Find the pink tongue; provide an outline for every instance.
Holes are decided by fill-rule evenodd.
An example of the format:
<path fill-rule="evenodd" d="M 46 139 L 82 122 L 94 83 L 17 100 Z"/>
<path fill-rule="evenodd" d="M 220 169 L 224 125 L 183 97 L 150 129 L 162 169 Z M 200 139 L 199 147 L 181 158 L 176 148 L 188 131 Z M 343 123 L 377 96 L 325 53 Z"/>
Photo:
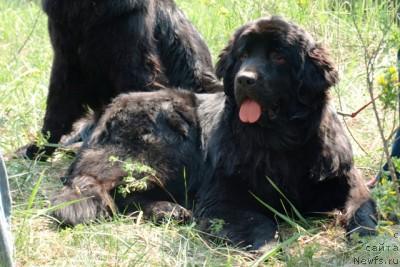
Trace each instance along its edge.
<path fill-rule="evenodd" d="M 254 123 L 258 121 L 261 116 L 261 107 L 257 102 L 253 100 L 247 99 L 241 105 L 239 115 L 241 122 L 246 123 Z"/>

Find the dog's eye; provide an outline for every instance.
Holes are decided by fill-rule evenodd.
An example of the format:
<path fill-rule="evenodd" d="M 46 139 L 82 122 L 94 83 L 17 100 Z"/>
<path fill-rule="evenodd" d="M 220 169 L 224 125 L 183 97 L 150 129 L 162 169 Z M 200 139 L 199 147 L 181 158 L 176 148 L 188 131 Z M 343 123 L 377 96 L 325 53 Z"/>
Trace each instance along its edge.
<path fill-rule="evenodd" d="M 272 52 L 270 55 L 271 60 L 276 64 L 280 65 L 286 63 L 286 60 L 283 54 L 276 52 Z"/>

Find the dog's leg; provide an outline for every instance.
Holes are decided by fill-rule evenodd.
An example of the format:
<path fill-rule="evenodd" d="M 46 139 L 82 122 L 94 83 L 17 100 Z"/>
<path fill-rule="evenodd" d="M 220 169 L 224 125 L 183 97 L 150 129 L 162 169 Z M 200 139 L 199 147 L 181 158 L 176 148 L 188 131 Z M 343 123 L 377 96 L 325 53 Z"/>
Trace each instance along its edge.
<path fill-rule="evenodd" d="M 79 176 L 69 181 L 69 185 L 65 186 L 60 193 L 53 198 L 52 203 L 56 208 L 53 214 L 55 218 L 59 220 L 61 224 L 72 225 L 93 221 L 100 218 L 107 218 L 114 214 L 119 210 L 125 213 L 142 210 L 146 218 L 154 220 L 156 223 L 160 223 L 166 219 L 171 218 L 180 222 L 188 222 L 192 217 L 192 213 L 188 210 L 177 203 L 173 202 L 163 190 L 159 188 L 157 183 L 148 181 L 145 192 L 134 192 L 125 197 L 115 192 L 115 194 L 109 193 L 119 185 L 121 180 L 117 177 L 112 177 L 108 179 L 101 179 L 90 176 Z"/>
<path fill-rule="evenodd" d="M 69 225 L 74 225 L 91 221 L 103 217 L 108 217 L 118 211 L 110 194 L 110 192 L 118 186 L 121 180 L 126 174 L 119 163 L 114 163 L 109 160 L 112 155 L 120 155 L 119 151 L 115 150 L 110 147 L 102 148 L 86 148 L 79 153 L 67 172 L 67 176 L 63 180 L 64 186 L 60 193 L 56 194 L 52 200 L 52 203 L 55 208 L 54 215 L 61 223 Z"/>
<path fill-rule="evenodd" d="M 82 81 L 79 81 L 80 74 L 69 64 L 59 56 L 54 59 L 50 82 L 46 111 L 44 120 L 44 124 L 41 131 L 43 135 L 49 143 L 56 144 L 60 141 L 61 136 L 71 131 L 73 122 L 83 116 L 85 111 L 81 94 L 83 94 Z M 54 152 L 55 148 L 54 146 L 45 146 L 42 150 L 35 142 L 24 147 L 20 148 L 17 152 L 18 155 L 31 159 L 40 154 L 44 154 L 45 156 L 49 156 Z M 41 159 L 46 159 L 46 157 L 41 157 Z"/>
<path fill-rule="evenodd" d="M 354 233 L 358 233 L 362 236 L 374 234 L 377 223 L 377 214 L 375 204 L 371 198 L 369 190 L 358 170 L 353 168 L 344 175 L 339 177 L 335 177 L 327 179 L 318 183 L 312 190 L 315 194 L 309 194 L 311 197 L 304 205 L 306 213 L 323 212 L 328 212 L 339 208 L 342 212 L 340 219 L 347 232 L 347 237 Z"/>
<path fill-rule="evenodd" d="M 349 178 L 350 188 L 349 195 L 348 199 L 346 203 L 344 216 L 346 228 L 347 236 L 351 236 L 353 233 L 357 233 L 361 236 L 367 236 L 376 234 L 376 229 L 378 218 L 375 202 L 370 198 L 370 193 L 361 176 L 357 170 L 351 170 Z"/>
<path fill-rule="evenodd" d="M 175 202 L 171 199 L 163 192 L 158 188 L 154 188 L 153 190 L 149 190 L 145 192 L 134 193 L 124 198 L 121 196 L 117 196 L 116 201 L 118 206 L 123 213 L 134 213 L 138 211 L 142 211 L 145 218 L 153 221 L 156 223 L 161 223 L 166 220 L 170 218 L 179 222 L 184 223 L 190 221 L 192 218 L 192 212 L 179 204 Z"/>
<path fill-rule="evenodd" d="M 192 214 L 190 210 L 188 210 L 180 205 L 179 204 L 167 201 L 151 201 L 147 202 L 138 202 L 138 204 L 142 209 L 144 213 L 145 217 L 153 220 L 157 223 L 160 223 L 169 218 L 173 219 L 179 222 L 183 222 L 183 223 L 187 222 L 192 219 Z"/>
<path fill-rule="evenodd" d="M 73 179 L 70 185 L 64 186 L 60 193 L 51 200 L 54 208 L 53 215 L 61 224 L 73 226 L 82 223 L 93 221 L 100 218 L 106 218 L 117 211 L 114 201 L 108 192 L 115 187 L 119 179 L 115 177 L 105 181 L 100 181 L 94 177 L 90 176 L 78 176 Z"/>
<path fill-rule="evenodd" d="M 213 236 L 224 239 L 233 244 L 251 250 L 268 250 L 276 244 L 277 223 L 270 218 L 256 211 L 251 210 L 251 208 L 247 209 L 240 207 L 227 204 L 225 205 L 218 204 L 216 207 L 208 207 L 204 214 L 200 217 L 207 219 L 200 219 L 200 228 Z"/>
<path fill-rule="evenodd" d="M 145 217 L 153 219 L 158 222 L 169 216 L 180 221 L 187 221 L 191 217 L 191 213 L 179 205 L 174 203 L 175 199 L 164 186 L 165 181 L 159 173 L 154 173 L 152 171 L 133 174 L 136 179 L 142 179 L 138 176 L 148 177 L 142 182 L 146 183 L 137 188 L 130 188 L 126 196 L 119 192 L 119 186 L 126 190 L 130 182 L 124 181 L 123 177 L 128 175 L 124 167 L 123 155 L 129 153 L 122 148 L 118 149 L 112 146 L 105 146 L 101 148 L 89 148 L 85 149 L 79 153 L 76 160 L 71 166 L 64 181 L 65 185 L 61 192 L 54 197 L 52 203 L 57 206 L 53 214 L 62 223 L 69 225 L 75 225 L 81 223 L 89 222 L 102 217 L 109 217 L 119 211 L 128 212 L 140 209 L 144 211 Z M 111 156 L 122 156 L 121 160 L 114 162 L 110 161 Z"/>
<path fill-rule="evenodd" d="M 376 234 L 377 216 L 376 203 L 371 199 L 369 199 L 360 205 L 355 211 L 347 220 L 346 225 L 346 232 L 347 236 L 351 236 L 353 233 L 357 233 L 361 236 L 370 236 Z"/>

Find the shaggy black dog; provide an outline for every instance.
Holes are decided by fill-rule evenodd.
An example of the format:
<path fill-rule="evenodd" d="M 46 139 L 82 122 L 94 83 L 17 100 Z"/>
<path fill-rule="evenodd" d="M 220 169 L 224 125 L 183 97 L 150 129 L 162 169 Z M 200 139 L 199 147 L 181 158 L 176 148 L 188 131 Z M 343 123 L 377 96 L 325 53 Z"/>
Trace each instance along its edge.
<path fill-rule="evenodd" d="M 53 204 L 76 201 L 56 211 L 55 216 L 65 223 L 74 225 L 110 215 L 118 210 L 127 211 L 142 209 L 147 217 L 154 217 L 158 220 L 169 214 L 177 219 L 188 220 L 193 210 L 196 219 L 222 219 L 223 223 L 218 235 L 226 237 L 234 243 L 256 249 L 273 240 L 277 229 L 274 213 L 263 202 L 279 212 L 286 214 L 293 204 L 302 214 L 314 214 L 338 209 L 342 211 L 347 233 L 357 232 L 362 235 L 373 234 L 376 226 L 375 207 L 361 176 L 354 166 L 351 146 L 335 113 L 329 105 L 327 90 L 337 82 L 338 75 L 325 50 L 300 28 L 277 17 L 256 20 L 241 27 L 220 56 L 216 72 L 224 79 L 225 93 L 205 94 L 200 95 L 179 91 L 162 91 L 151 93 L 131 93 L 116 98 L 99 122 L 94 132 L 65 177 L 65 187 L 54 199 Z"/>
<path fill-rule="evenodd" d="M 122 92 L 155 90 L 162 86 L 182 87 L 198 92 L 212 92 L 220 87 L 215 76 L 209 51 L 198 32 L 171 0 L 160 1 L 152 0 L 43 0 L 43 8 L 48 16 L 49 32 L 54 52 L 54 56 L 45 117 L 42 132 L 50 143 L 57 143 L 63 135 L 69 132 L 74 121 L 82 117 L 88 107 L 100 114 L 113 97 Z M 32 145 L 21 150 L 20 153 L 32 159 L 38 152 L 38 146 Z M 49 156 L 55 148 L 46 147 L 46 152 Z"/>

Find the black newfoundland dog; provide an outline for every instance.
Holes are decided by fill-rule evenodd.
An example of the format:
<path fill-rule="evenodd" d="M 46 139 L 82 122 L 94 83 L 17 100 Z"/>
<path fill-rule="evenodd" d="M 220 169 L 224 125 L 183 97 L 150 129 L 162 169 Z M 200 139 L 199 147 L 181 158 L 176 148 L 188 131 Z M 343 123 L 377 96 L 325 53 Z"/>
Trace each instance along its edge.
<path fill-rule="evenodd" d="M 174 90 L 126 94 L 116 98 L 99 121 L 93 133 L 64 178 L 64 189 L 54 198 L 53 204 L 70 203 L 55 212 L 55 216 L 64 223 L 72 225 L 108 216 L 118 211 L 130 212 L 141 209 L 147 217 L 160 219 L 169 214 L 179 220 L 188 220 L 193 210 L 195 218 L 202 221 L 215 218 L 223 220 L 222 229 L 218 234 L 228 238 L 234 243 L 256 249 L 273 240 L 277 229 L 273 213 L 263 205 L 261 200 L 282 214 L 290 210 L 289 200 L 303 215 L 342 210 L 347 233 L 357 232 L 363 235 L 374 234 L 376 225 L 375 206 L 360 174 L 354 166 L 351 146 L 335 113 L 329 105 L 328 89 L 338 81 L 338 75 L 325 50 L 302 29 L 277 17 L 259 19 L 249 23 L 237 30 L 233 38 L 221 54 L 217 67 L 217 75 L 223 78 L 226 93 L 198 94 Z M 287 200 L 273 187 L 278 187 Z"/>
<path fill-rule="evenodd" d="M 181 11 L 177 8 L 172 0 L 159 1 L 151 0 L 42 0 L 43 8 L 48 16 L 49 32 L 54 52 L 54 56 L 45 116 L 42 131 L 50 143 L 57 143 L 64 134 L 70 132 L 73 122 L 83 116 L 88 107 L 100 114 L 112 98 L 123 92 L 155 90 L 163 86 L 182 87 L 198 92 L 210 92 L 221 88 L 215 76 L 209 51 L 200 35 Z M 32 159 L 40 150 L 34 144 L 21 149 L 19 153 Z M 53 152 L 54 148 L 49 146 L 44 151 L 49 155 Z"/>

